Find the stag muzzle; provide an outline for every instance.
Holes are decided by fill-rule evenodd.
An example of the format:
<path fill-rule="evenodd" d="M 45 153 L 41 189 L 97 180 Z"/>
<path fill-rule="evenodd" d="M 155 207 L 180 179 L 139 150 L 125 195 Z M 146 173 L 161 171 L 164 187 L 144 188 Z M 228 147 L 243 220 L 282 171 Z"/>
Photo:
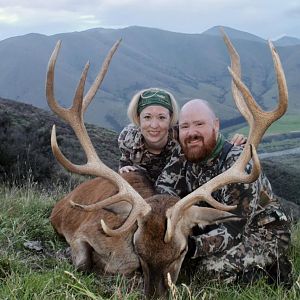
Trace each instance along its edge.
<path fill-rule="evenodd" d="M 162 273 L 160 274 L 156 274 L 153 276 L 146 278 L 146 276 L 145 275 L 144 282 L 144 290 L 146 298 L 147 299 L 167 299 L 169 288 L 167 284 L 166 279 Z"/>

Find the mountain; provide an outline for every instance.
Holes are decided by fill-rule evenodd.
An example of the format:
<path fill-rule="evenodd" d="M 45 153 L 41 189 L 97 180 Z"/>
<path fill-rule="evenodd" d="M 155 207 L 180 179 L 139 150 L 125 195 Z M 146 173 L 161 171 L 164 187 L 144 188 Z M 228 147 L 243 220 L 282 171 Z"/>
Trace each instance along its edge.
<path fill-rule="evenodd" d="M 224 124 L 229 125 L 243 121 L 231 97 L 230 77 L 227 68 L 230 62 L 226 48 L 217 27 L 211 29 L 201 34 L 185 34 L 150 28 L 133 26 L 121 29 L 109 29 L 97 28 L 79 32 L 64 33 L 48 36 L 37 34 L 30 34 L 7 39 L 0 42 L 0 97 L 22 101 L 40 108 L 48 109 L 45 97 L 45 78 L 48 60 L 58 39 L 63 41 L 55 72 L 55 94 L 59 102 L 64 106 L 70 106 L 78 81 L 86 61 L 90 61 L 90 68 L 86 85 L 86 91 L 94 80 L 107 52 L 117 39 L 122 38 L 121 44 L 114 56 L 105 79 L 86 115 L 87 122 L 119 131 L 127 123 L 126 108 L 133 94 L 140 89 L 151 87 L 162 87 L 173 93 L 181 106 L 190 98 L 204 98 L 211 102 Z M 273 108 L 277 100 L 277 87 L 272 60 L 266 41 L 251 34 L 225 27 L 225 30 L 231 38 L 240 55 L 243 72 L 243 79 L 260 105 L 265 108 Z M 300 45 L 278 47 L 286 75 L 289 89 L 289 114 L 299 114 L 300 74 Z"/>
<path fill-rule="evenodd" d="M 265 40 L 253 34 L 238 30 L 229 27 L 223 26 L 215 26 L 203 32 L 203 34 L 214 36 L 220 36 L 220 27 L 224 28 L 223 29 L 231 39 L 238 39 L 256 42 L 260 42 L 265 43 Z"/>
<path fill-rule="evenodd" d="M 276 40 L 275 42 L 274 40 L 274 44 L 277 46 L 283 46 L 281 47 L 287 46 L 291 46 L 300 45 L 300 39 L 292 37 L 286 36 L 285 36 L 281 38 Z"/>

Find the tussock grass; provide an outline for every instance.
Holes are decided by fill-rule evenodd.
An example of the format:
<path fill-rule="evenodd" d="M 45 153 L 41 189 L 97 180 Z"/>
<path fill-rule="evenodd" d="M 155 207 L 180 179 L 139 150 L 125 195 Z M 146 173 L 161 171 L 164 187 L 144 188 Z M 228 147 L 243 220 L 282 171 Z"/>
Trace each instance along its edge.
<path fill-rule="evenodd" d="M 8 187 L 4 185 L 0 186 L 0 299 L 18 300 L 63 299 L 111 299 L 115 300 L 120 299 L 133 300 L 142 298 L 142 279 L 138 274 L 130 278 L 120 276 L 102 276 L 95 274 L 85 274 L 75 271 L 68 256 L 62 250 L 67 248 L 67 244 L 56 235 L 51 226 L 49 218 L 53 205 L 66 191 L 62 188 L 58 187 L 56 192 L 41 191 L 29 181 L 26 185 L 19 187 Z M 294 263 L 295 283 L 290 290 L 279 287 L 269 286 L 263 280 L 249 286 L 226 285 L 218 282 L 208 282 L 196 274 L 189 282 L 178 282 L 176 286 L 170 283 L 171 287 L 170 299 L 231 299 L 300 299 L 300 224 L 294 226 L 293 235 L 293 246 L 291 250 L 291 257 Z M 36 248 L 24 246 L 33 241 L 38 241 L 40 246 Z"/>

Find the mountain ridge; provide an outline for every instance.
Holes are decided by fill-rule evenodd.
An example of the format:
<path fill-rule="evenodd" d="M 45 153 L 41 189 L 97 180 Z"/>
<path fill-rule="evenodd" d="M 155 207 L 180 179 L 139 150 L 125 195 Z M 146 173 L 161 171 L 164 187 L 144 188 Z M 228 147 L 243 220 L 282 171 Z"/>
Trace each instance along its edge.
<path fill-rule="evenodd" d="M 47 109 L 45 94 L 45 79 L 48 60 L 57 40 L 63 40 L 57 63 L 55 77 L 55 93 L 59 102 L 64 106 L 70 105 L 85 62 L 90 61 L 90 69 L 86 84 L 86 90 L 90 87 L 108 51 L 115 41 L 122 37 L 122 42 L 112 60 L 111 65 L 102 85 L 88 111 L 86 118 L 88 122 L 119 131 L 128 121 L 126 114 L 127 105 L 135 92 L 141 89 L 155 86 L 165 88 L 174 94 L 180 106 L 190 98 L 203 98 L 209 101 L 223 120 L 230 125 L 231 121 L 239 119 L 240 115 L 236 109 L 231 94 L 230 76 L 227 67 L 230 63 L 228 54 L 217 27 L 210 29 L 216 33 L 189 34 L 179 33 L 153 28 L 132 26 L 120 29 L 112 29 L 96 28 L 78 32 L 62 33 L 48 36 L 33 33 L 0 41 L 0 97 L 23 101 L 41 108 Z M 243 79 L 260 105 L 266 109 L 273 108 L 277 101 L 277 89 L 270 52 L 266 41 L 247 32 L 242 40 L 243 32 L 227 27 L 223 27 L 230 37 L 240 55 L 243 73 Z M 297 99 L 300 92 L 299 80 L 300 76 L 300 67 L 296 62 L 300 60 L 300 44 L 291 46 L 279 46 L 278 50 L 287 76 L 290 98 L 289 113 L 299 113 L 300 109 Z"/>

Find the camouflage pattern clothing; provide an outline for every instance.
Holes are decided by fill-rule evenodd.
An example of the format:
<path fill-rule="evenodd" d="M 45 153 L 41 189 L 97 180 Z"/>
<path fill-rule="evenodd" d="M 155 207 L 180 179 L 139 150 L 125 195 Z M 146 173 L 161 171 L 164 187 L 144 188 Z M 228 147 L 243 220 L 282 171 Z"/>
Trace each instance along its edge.
<path fill-rule="evenodd" d="M 142 171 L 144 171 L 145 175 L 154 183 L 169 160 L 172 154 L 173 150 L 178 144 L 177 139 L 177 128 L 171 128 L 169 131 L 168 141 L 166 145 L 160 154 L 154 154 L 149 151 L 145 146 L 144 139 L 142 134 L 140 128 L 132 124 L 130 124 L 123 129 L 119 136 L 118 140 L 119 148 L 121 152 L 121 156 L 119 164 L 119 168 L 126 166 L 134 166 L 138 168 Z"/>
<path fill-rule="evenodd" d="M 194 248 L 191 256 L 200 260 L 201 268 L 215 277 L 231 282 L 244 278 L 246 274 L 253 274 L 253 270 L 263 270 L 268 273 L 271 268 L 276 271 L 280 270 L 281 276 L 280 280 L 288 284 L 291 280 L 291 271 L 292 267 L 286 256 L 290 242 L 290 224 L 278 200 L 272 191 L 270 183 L 263 172 L 253 184 L 231 184 L 223 187 L 212 194 L 217 201 L 230 205 L 237 205 L 236 214 L 244 218 L 240 221 L 234 221 L 207 227 L 203 229 L 196 227 L 190 241 Z M 183 197 L 190 193 L 214 177 L 230 168 L 239 156 L 243 149 L 241 146 L 233 146 L 226 157 L 222 160 L 224 149 L 214 159 L 196 163 L 188 162 L 181 151 L 181 146 L 177 146 L 169 162 L 164 169 L 155 184 L 156 190 L 160 193 L 166 193 Z M 247 172 L 251 172 L 251 161 L 247 166 Z M 278 275 L 271 275 L 278 280 Z"/>

